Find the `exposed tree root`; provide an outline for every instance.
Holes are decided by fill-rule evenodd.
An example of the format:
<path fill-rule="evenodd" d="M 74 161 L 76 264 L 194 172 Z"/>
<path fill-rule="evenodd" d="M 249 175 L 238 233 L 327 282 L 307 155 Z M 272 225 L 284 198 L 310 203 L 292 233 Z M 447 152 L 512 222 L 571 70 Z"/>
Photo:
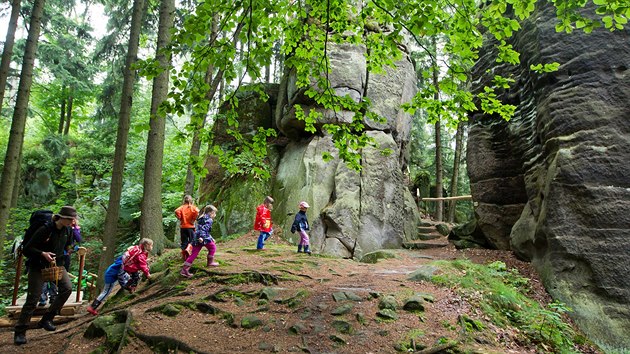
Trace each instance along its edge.
<path fill-rule="evenodd" d="M 185 343 L 175 338 L 166 336 L 154 336 L 146 335 L 141 333 L 135 332 L 135 336 L 143 342 L 147 344 L 153 350 L 159 352 L 169 352 L 173 351 L 177 352 L 198 353 L 207 353 L 209 354 L 213 352 L 202 351 L 197 348 L 193 348 L 189 346 Z"/>
<path fill-rule="evenodd" d="M 211 276 L 217 277 L 216 282 L 221 283 L 233 283 L 234 279 L 238 279 L 240 277 L 245 277 L 242 282 L 258 282 L 267 285 L 273 284 L 277 285 L 279 281 L 277 276 L 269 273 L 262 273 L 255 271 L 248 271 L 232 273 L 228 273 L 213 271 L 201 268 L 197 271 L 201 271 Z"/>
<path fill-rule="evenodd" d="M 424 349 L 417 352 L 419 354 L 435 354 L 443 352 L 449 349 L 451 349 L 455 347 L 460 343 L 456 341 L 450 341 L 447 343 L 443 344 Z"/>
<path fill-rule="evenodd" d="M 132 330 L 131 327 L 130 329 L 133 316 L 131 310 L 127 309 L 126 311 L 125 309 L 126 318 L 124 330 L 123 330 L 121 339 L 117 350 L 116 353 L 121 353 L 126 344 L 127 335 L 130 330 Z"/>
<path fill-rule="evenodd" d="M 313 279 L 314 278 L 309 275 L 305 274 L 297 274 L 293 272 L 283 269 L 282 272 L 290 274 L 296 276 L 311 279 Z"/>

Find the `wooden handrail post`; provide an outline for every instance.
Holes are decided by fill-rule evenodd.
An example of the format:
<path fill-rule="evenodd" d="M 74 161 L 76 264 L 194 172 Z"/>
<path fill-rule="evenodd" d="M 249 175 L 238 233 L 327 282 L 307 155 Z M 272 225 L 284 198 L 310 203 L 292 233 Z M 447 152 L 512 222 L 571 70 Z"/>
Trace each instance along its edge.
<path fill-rule="evenodd" d="M 79 302 L 81 298 L 81 290 L 82 274 L 84 269 L 85 255 L 87 251 L 88 250 L 84 247 L 79 247 L 77 251 L 79 255 L 79 272 L 78 276 L 76 302 Z"/>
<path fill-rule="evenodd" d="M 17 260 L 16 274 L 15 276 L 13 293 L 12 302 L 12 306 L 16 306 L 17 302 L 17 297 L 20 280 L 21 276 L 22 266 L 23 255 L 20 251 Z"/>

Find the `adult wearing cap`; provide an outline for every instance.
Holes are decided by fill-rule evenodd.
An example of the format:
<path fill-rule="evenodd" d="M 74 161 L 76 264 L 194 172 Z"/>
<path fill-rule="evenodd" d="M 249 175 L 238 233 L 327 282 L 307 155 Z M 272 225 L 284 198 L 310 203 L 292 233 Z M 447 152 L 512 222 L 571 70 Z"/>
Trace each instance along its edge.
<path fill-rule="evenodd" d="M 58 213 L 53 215 L 52 221 L 40 227 L 23 247 L 23 254 L 30 258 L 28 273 L 28 286 L 26 302 L 23 306 L 18 320 L 15 327 L 14 344 L 21 345 L 27 343 L 26 334 L 33 312 L 36 307 L 43 286 L 42 269 L 48 267 L 52 262 L 61 267 L 62 277 L 57 283 L 58 295 L 51 304 L 47 312 L 38 323 L 38 328 L 43 328 L 48 331 L 57 330 L 53 323 L 54 317 L 59 313 L 72 291 L 72 285 L 69 277 L 63 266 L 64 262 L 63 251 L 71 243 L 70 232 L 70 227 L 77 216 L 75 208 L 71 206 L 63 206 Z"/>

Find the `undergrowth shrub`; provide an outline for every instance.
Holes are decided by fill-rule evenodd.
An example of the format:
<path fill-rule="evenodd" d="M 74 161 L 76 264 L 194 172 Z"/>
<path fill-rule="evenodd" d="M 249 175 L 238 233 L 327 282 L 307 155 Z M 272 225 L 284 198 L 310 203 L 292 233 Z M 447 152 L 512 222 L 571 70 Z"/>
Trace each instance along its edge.
<path fill-rule="evenodd" d="M 494 324 L 502 327 L 509 326 L 516 327 L 523 336 L 525 340 L 533 343 L 545 350 L 552 347 L 555 352 L 574 352 L 574 340 L 575 334 L 571 326 L 563 320 L 563 315 L 572 310 L 561 302 L 553 302 L 545 308 L 541 307 L 539 303 L 525 296 L 531 291 L 529 280 L 521 276 L 516 269 L 507 269 L 505 263 L 499 261 L 484 265 L 479 265 L 467 260 L 456 260 L 454 261 L 440 261 L 434 262 L 443 270 L 442 274 L 434 276 L 432 281 L 437 284 L 457 288 L 468 301 L 479 306 Z"/>

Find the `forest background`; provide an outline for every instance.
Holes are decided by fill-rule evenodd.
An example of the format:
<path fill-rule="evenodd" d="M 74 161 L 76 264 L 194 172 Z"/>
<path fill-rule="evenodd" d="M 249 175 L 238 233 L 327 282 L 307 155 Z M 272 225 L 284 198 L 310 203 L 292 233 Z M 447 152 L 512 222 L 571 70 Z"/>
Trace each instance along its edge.
<path fill-rule="evenodd" d="M 265 163 L 266 143 L 278 133 L 262 129 L 253 138 L 232 132 L 243 145 L 229 152 L 212 144 L 212 123 L 222 118 L 232 127 L 238 127 L 238 118 L 217 108 L 239 104 L 235 92 L 244 85 L 256 89 L 257 85 L 279 82 L 286 70 L 295 70 L 305 92 L 325 107 L 342 107 L 355 112 L 353 123 L 341 128 L 328 127 L 342 158 L 355 169 L 361 148 L 371 143 L 362 134 L 362 119 L 380 119 L 369 112 L 369 101 L 350 102 L 334 95 L 327 85 L 327 42 L 365 45 L 371 71 L 378 72 L 401 58 L 400 43 L 407 43 L 418 74 L 418 93 L 405 109 L 413 115 L 409 164 L 410 180 L 430 180 L 438 197 L 447 186 L 449 195 L 469 194 L 465 165 L 465 122 L 468 112 L 481 109 L 508 120 L 514 108 L 496 100 L 496 92 L 514 83 L 511 78 L 496 77 L 484 92 L 472 93 L 467 90 L 470 72 L 482 43 L 484 30 L 495 38 L 501 50 L 497 63 L 517 64 L 520 58 L 506 40 L 533 11 L 536 1 L 492 1 L 483 6 L 474 1 L 388 1 L 356 3 L 352 1 L 212 1 L 136 0 L 132 1 L 13 0 L 0 2 L 0 27 L 6 31 L 2 54 L 0 119 L 6 128 L 0 131 L 0 156 L 4 156 L 0 196 L 0 313 L 9 300 L 15 273 L 11 250 L 15 240 L 22 236 L 32 210 L 46 208 L 56 211 L 63 205 L 74 205 L 79 212 L 85 247 L 89 248 L 86 269 L 101 272 L 126 247 L 144 236 L 155 240 L 157 253 L 175 244 L 177 223 L 173 213 L 185 193 L 198 197 L 196 191 L 204 175 L 203 160 L 207 153 L 219 155 L 229 177 L 271 178 Z M 630 14 L 626 1 L 595 1 L 596 18 L 582 16 L 583 1 L 556 1 L 559 31 L 585 30 L 603 26 L 612 30 L 624 27 Z M 553 71 L 559 63 L 542 63 L 532 71 Z M 319 117 L 306 114 L 300 117 L 311 130 Z M 463 206 L 457 222 L 470 217 L 471 206 Z M 434 215 L 440 219 L 443 208 L 439 203 Z M 455 222 L 456 213 L 449 210 L 447 218 Z M 217 201 L 197 200 L 203 204 Z"/>

